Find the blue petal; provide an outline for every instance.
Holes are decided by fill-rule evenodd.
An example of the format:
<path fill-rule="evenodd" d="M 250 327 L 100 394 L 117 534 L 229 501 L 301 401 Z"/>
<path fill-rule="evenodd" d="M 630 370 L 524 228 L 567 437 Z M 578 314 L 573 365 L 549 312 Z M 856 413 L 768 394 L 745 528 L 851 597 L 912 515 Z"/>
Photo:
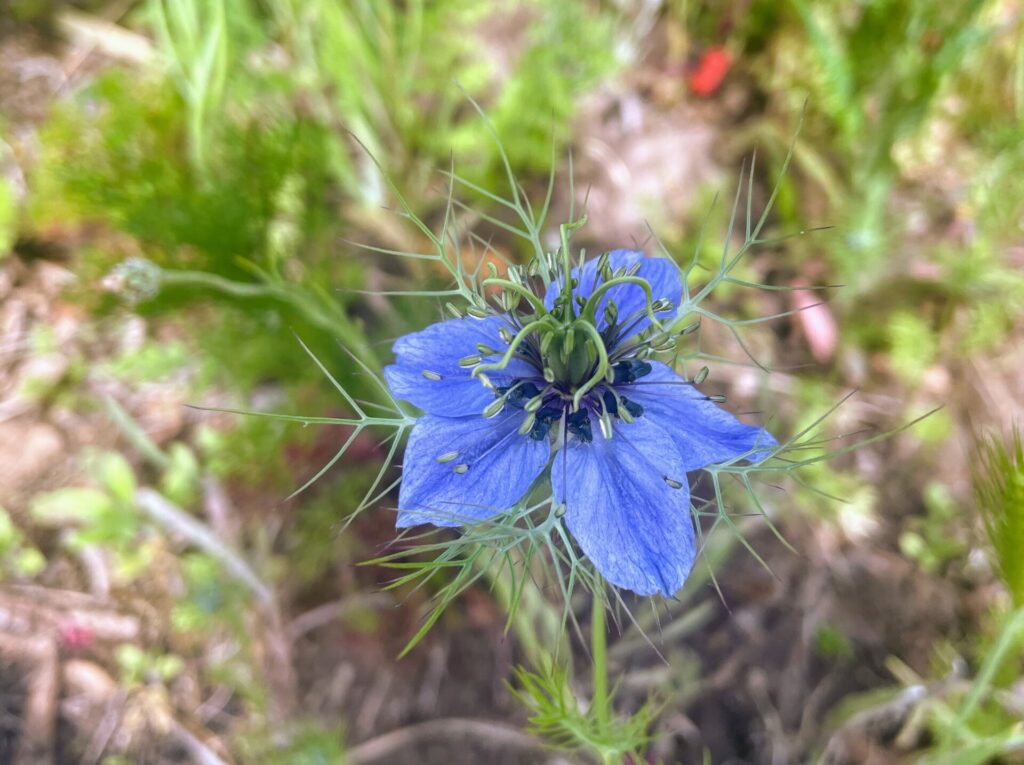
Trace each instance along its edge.
<path fill-rule="evenodd" d="M 501 317 L 489 317 L 484 319 L 454 319 L 433 324 L 423 330 L 401 337 L 394 343 L 393 350 L 396 355 L 396 363 L 385 368 L 384 375 L 392 394 L 397 398 L 407 401 L 431 414 L 453 417 L 478 415 L 495 397 L 478 379 L 471 376 L 471 370 L 458 366 L 459 359 L 479 353 L 475 345 L 482 343 L 502 353 L 508 347 L 499 334 L 500 327 L 507 325 Z M 537 377 L 538 373 L 531 364 L 514 358 L 502 374 L 489 375 L 497 385 L 513 377 Z M 428 379 L 423 372 L 440 374 L 441 379 Z"/>
<path fill-rule="evenodd" d="M 667 258 L 646 258 L 642 252 L 629 250 L 614 250 L 609 253 L 609 265 L 613 271 L 622 268 L 629 269 L 640 261 L 641 265 L 636 275 L 648 281 L 651 289 L 652 301 L 661 298 L 667 299 L 673 304 L 673 309 L 657 314 L 661 318 L 669 318 L 681 302 L 682 284 L 678 266 Z M 608 325 L 603 311 L 609 300 L 614 300 L 620 323 L 627 322 L 631 326 L 621 339 L 625 339 L 641 332 L 650 326 L 650 319 L 640 313 L 646 309 L 646 294 L 640 286 L 633 284 L 624 284 L 612 288 L 600 299 L 597 316 L 598 329 L 604 330 Z M 597 267 L 597 258 L 584 263 L 582 271 L 573 268 L 572 275 L 580 282 L 573 292 L 575 296 L 588 298 L 601 284 Z M 545 296 L 545 304 L 550 311 L 562 289 L 562 284 L 555 282 L 550 285 Z M 639 314 L 640 318 L 629 319 L 634 314 Z"/>
<path fill-rule="evenodd" d="M 618 424 L 612 438 L 607 440 L 597 434 L 591 443 L 574 441 L 553 459 L 552 484 L 556 500 L 566 504 L 565 520 L 575 539 L 603 577 L 614 585 L 646 596 L 659 592 L 669 598 L 679 590 L 692 568 L 696 552 L 685 468 L 669 435 L 643 416 L 631 425 Z M 679 482 L 680 488 L 670 488 L 664 476 Z"/>
<path fill-rule="evenodd" d="M 765 459 L 778 444 L 775 438 L 764 429 L 742 423 L 730 413 L 708 400 L 696 387 L 680 378 L 670 367 L 658 362 L 651 362 L 651 372 L 633 384 L 617 386 L 616 392 L 643 406 L 643 418 L 653 420 L 670 434 L 683 460 L 687 471 L 695 470 L 711 464 L 731 460 L 742 456 L 754 462 Z"/>
<path fill-rule="evenodd" d="M 487 519 L 509 508 L 522 498 L 546 465 L 551 450 L 547 441 L 539 441 L 517 433 L 525 415 L 519 410 L 507 409 L 496 417 L 452 418 L 424 415 L 416 422 L 405 451 L 399 499 L 398 528 L 427 523 L 439 526 L 459 526 Z M 437 458 L 457 451 L 458 457 L 439 463 Z M 454 468 L 467 464 L 466 472 L 460 473 Z"/>

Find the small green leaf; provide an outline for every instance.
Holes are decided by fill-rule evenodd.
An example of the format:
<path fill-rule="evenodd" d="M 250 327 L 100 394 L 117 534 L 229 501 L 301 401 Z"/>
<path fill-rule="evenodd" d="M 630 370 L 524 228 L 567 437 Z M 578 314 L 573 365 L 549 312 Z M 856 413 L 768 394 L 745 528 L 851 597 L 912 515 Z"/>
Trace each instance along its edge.
<path fill-rule="evenodd" d="M 30 507 L 30 513 L 37 522 L 49 526 L 61 526 L 69 524 L 86 524 L 93 523 L 111 510 L 113 504 L 109 496 L 104 492 L 94 488 L 83 488 L 71 487 L 57 490 L 38 495 L 33 501 Z"/>
<path fill-rule="evenodd" d="M 97 460 L 96 472 L 99 482 L 119 501 L 125 504 L 133 504 L 136 487 L 136 482 L 133 470 L 125 458 L 119 454 L 111 452 L 103 455 Z"/>

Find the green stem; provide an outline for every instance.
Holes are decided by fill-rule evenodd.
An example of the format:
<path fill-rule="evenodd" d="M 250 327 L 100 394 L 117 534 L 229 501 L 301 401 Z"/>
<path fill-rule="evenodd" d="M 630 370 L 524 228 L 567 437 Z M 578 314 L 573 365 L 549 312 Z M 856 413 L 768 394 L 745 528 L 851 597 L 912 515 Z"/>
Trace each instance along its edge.
<path fill-rule="evenodd" d="M 593 686 L 592 703 L 596 718 L 603 729 L 607 729 L 610 721 L 610 701 L 608 697 L 608 687 L 605 608 L 603 597 L 603 583 L 595 589 L 592 610 L 591 636 L 592 682 Z"/>
<path fill-rule="evenodd" d="M 249 299 L 256 298 L 273 299 L 287 304 L 312 324 L 337 338 L 355 355 L 372 369 L 379 370 L 380 363 L 357 329 L 352 324 L 345 312 L 315 293 L 298 285 L 258 284 L 234 281 L 208 272 L 170 269 L 161 269 L 159 282 L 163 285 L 207 288 L 230 296 Z M 330 306 L 330 314 L 326 313 L 318 304 Z M 319 296 L 320 300 L 312 299 Z"/>

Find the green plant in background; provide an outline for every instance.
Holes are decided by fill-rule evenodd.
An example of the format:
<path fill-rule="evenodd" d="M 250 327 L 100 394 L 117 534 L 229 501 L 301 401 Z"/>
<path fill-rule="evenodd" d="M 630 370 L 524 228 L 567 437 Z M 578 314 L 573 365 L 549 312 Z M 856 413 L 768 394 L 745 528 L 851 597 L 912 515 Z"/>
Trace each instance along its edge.
<path fill-rule="evenodd" d="M 984 522 L 989 542 L 995 554 L 995 561 L 1017 608 L 1024 608 L 1024 538 L 1024 447 L 1019 429 L 1015 425 L 1008 443 L 994 435 L 980 440 L 974 468 L 974 485 L 976 501 Z"/>
<path fill-rule="evenodd" d="M 9 254 L 14 244 L 17 232 L 18 216 L 18 204 L 13 186 L 4 177 L 0 177 L 0 263 Z"/>
<path fill-rule="evenodd" d="M 900 550 L 909 558 L 916 560 L 921 567 L 930 573 L 937 573 L 946 565 L 963 559 L 970 547 L 960 536 L 959 514 L 961 509 L 944 483 L 934 481 L 926 486 L 923 498 L 927 513 L 922 517 L 915 517 L 908 522 L 907 529 L 899 536 Z"/>
<path fill-rule="evenodd" d="M 15 524 L 8 512 L 0 505 L 0 583 L 8 578 L 19 579 L 23 578 L 30 579 L 43 571 L 46 565 L 46 559 L 38 549 L 29 544 L 24 535 Z"/>
<path fill-rule="evenodd" d="M 937 1 L 907 4 L 896 0 L 859 4 L 813 3 L 797 0 L 793 3 L 809 45 L 801 49 L 791 45 L 780 49 L 794 58 L 767 77 L 777 83 L 781 76 L 795 79 L 783 93 L 809 89 L 815 111 L 827 117 L 828 125 L 819 128 L 834 131 L 829 157 L 808 149 L 797 159 L 828 195 L 833 208 L 844 212 L 843 228 L 847 245 L 833 252 L 842 279 L 850 288 L 851 297 L 869 291 L 887 274 L 898 272 L 899 260 L 891 251 L 900 239 L 891 235 L 900 228 L 887 211 L 899 174 L 893 149 L 902 141 L 915 138 L 934 112 L 939 98 L 971 54 L 979 49 L 991 32 L 980 20 L 984 0 L 950 4 Z"/>
<path fill-rule="evenodd" d="M 188 133 L 190 153 L 195 171 L 204 175 L 209 172 L 206 154 L 210 116 L 217 116 L 224 99 L 228 68 L 241 62 L 229 62 L 227 9 L 225 0 L 212 0 L 206 3 L 200 3 L 193 0 L 154 0 L 149 7 L 155 31 L 172 76 L 184 102 L 188 116 Z M 235 2 L 233 11 L 241 11 L 244 6 Z"/>
<path fill-rule="evenodd" d="M 954 690 L 952 704 L 936 701 L 932 709 L 937 741 L 933 752 L 920 760 L 928 765 L 970 765 L 988 762 L 1001 754 L 1020 751 L 1024 746 L 1024 728 L 1021 724 L 1019 702 L 1013 695 L 1014 686 L 1019 680 L 1020 663 L 1024 660 L 1024 562 L 1020 553 L 1024 548 L 1024 451 L 1020 432 L 1015 425 L 1008 441 L 994 435 L 979 440 L 973 468 L 975 496 L 997 567 L 1011 596 L 1011 608 L 995 615 L 995 634 L 979 647 L 977 673 L 968 687 Z"/>
<path fill-rule="evenodd" d="M 37 495 L 33 500 L 31 511 L 34 520 L 43 527 L 71 529 L 64 542 L 70 550 L 79 552 L 90 546 L 100 546 L 114 556 L 116 572 L 128 583 L 143 573 L 153 559 L 152 537 L 143 524 L 135 504 L 136 479 L 133 470 L 123 456 L 115 452 L 97 453 L 92 457 L 90 469 L 95 481 L 95 487 L 69 487 Z"/>
<path fill-rule="evenodd" d="M 947 674 L 943 680 L 928 683 L 899 661 L 890 661 L 890 668 L 915 696 L 916 712 L 910 716 L 907 726 L 927 725 L 934 740 L 914 761 L 923 765 L 981 765 L 1012 760 L 1024 747 L 1024 729 L 1020 717 L 1019 685 L 1020 667 L 1024 659 L 1024 563 L 1021 558 L 1024 541 L 1024 450 L 1020 432 L 1015 425 L 1008 440 L 993 434 L 978 439 L 972 465 L 974 493 L 994 562 L 1009 593 L 1008 607 L 998 607 L 991 617 L 991 632 L 976 634 L 974 643 L 968 645 L 975 672 L 967 679 L 957 661 L 939 656 Z"/>

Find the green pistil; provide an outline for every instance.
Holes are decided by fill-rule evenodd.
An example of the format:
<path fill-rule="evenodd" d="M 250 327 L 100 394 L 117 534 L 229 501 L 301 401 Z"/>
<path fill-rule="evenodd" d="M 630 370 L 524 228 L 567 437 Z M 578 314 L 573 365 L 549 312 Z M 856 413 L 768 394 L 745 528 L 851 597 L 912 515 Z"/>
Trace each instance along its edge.
<path fill-rule="evenodd" d="M 573 398 L 574 409 L 578 409 L 583 396 L 603 380 L 609 368 L 608 354 L 601 336 L 595 325 L 584 320 L 576 322 L 575 326 L 590 336 L 591 342 L 583 345 L 596 349 L 597 355 L 597 365 L 589 379 L 576 389 Z"/>
<path fill-rule="evenodd" d="M 632 275 L 616 277 L 603 283 L 589 296 L 581 312 L 581 318 L 591 323 L 595 323 L 597 308 L 601 299 L 611 288 L 624 284 L 634 284 L 644 289 L 646 305 L 646 314 L 656 328 L 660 331 L 665 330 L 662 324 L 657 318 L 654 308 L 655 303 L 650 286 L 646 279 Z"/>
<path fill-rule="evenodd" d="M 477 364 L 473 370 L 472 375 L 477 376 L 486 371 L 505 369 L 521 344 L 534 332 L 552 332 L 552 321 L 548 315 L 542 318 L 532 321 L 525 326 L 514 336 L 502 358 L 496 362 L 484 364 Z"/>

